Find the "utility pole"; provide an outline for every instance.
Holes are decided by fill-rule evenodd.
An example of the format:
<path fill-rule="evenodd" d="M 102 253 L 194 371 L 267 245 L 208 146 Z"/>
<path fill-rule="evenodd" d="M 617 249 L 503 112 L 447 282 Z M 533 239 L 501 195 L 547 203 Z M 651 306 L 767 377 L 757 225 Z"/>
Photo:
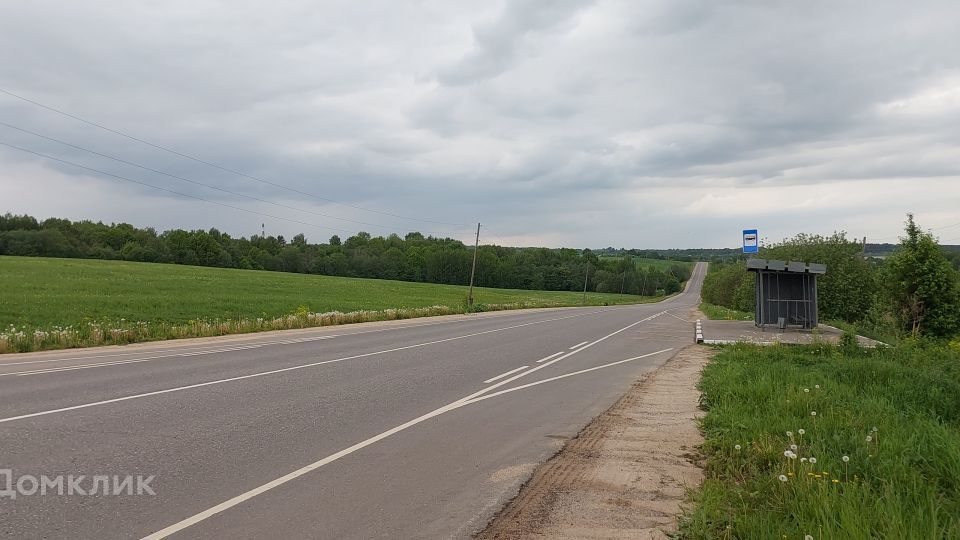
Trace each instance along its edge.
<path fill-rule="evenodd" d="M 625 279 L 626 271 L 626 267 L 624 267 L 622 278 L 620 295 L 620 299 L 622 302 L 622 298 L 624 293 Z M 632 262 L 632 257 L 629 258 L 629 262 L 632 266 L 633 260 Z"/>
<path fill-rule="evenodd" d="M 261 224 L 262 230 L 261 238 L 264 239 L 265 239 L 265 223 L 263 223 Z"/>
<path fill-rule="evenodd" d="M 582 304 L 585 304 L 585 300 L 589 275 L 590 269 L 590 263 L 588 262 L 586 271 L 584 287 L 583 291 Z"/>
<path fill-rule="evenodd" d="M 862 250 L 862 256 L 865 260 L 866 256 L 866 251 L 867 237 L 865 236 L 863 237 Z"/>
<path fill-rule="evenodd" d="M 475 249 L 473 255 L 472 267 L 471 272 L 469 289 L 468 298 L 468 306 L 472 307 L 474 302 L 473 295 L 473 290 L 474 280 L 476 265 L 478 246 L 479 242 L 480 223 L 478 223 L 477 228 L 475 243 Z"/>

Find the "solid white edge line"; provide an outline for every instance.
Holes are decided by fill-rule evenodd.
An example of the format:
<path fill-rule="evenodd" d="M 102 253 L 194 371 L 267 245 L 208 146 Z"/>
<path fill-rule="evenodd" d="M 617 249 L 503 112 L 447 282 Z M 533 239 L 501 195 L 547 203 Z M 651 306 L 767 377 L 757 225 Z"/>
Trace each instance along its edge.
<path fill-rule="evenodd" d="M 458 340 L 508 330 L 583 316 L 585 314 L 579 314 L 557 318 L 535 321 L 464 335 L 411 345 L 317 362 L 240 376 L 199 383 L 105 400 L 4 418 L 0 418 L 0 424 L 28 418 L 42 416 L 131 400 L 191 389 L 254 378 L 349 360 L 368 357 Z"/>
<path fill-rule="evenodd" d="M 492 313 L 484 319 L 474 319 L 468 318 L 429 322 L 350 332 L 319 336 L 310 336 L 277 341 L 256 342 L 256 332 L 248 334 L 230 334 L 216 337 L 232 337 L 248 335 L 254 335 L 251 339 L 252 343 L 239 343 L 238 346 L 258 347 L 272 345 L 293 344 L 340 337 L 345 337 L 398 330 L 484 320 L 491 320 L 517 314 L 508 309 L 501 312 Z M 185 345 L 181 347 L 141 351 L 121 352 L 114 354 L 89 355 L 29 361 L 7 362 L 0 361 L 0 368 L 7 366 L 30 364 L 86 360 L 142 354 L 153 354 L 165 352 L 177 352 L 172 355 L 149 357 L 151 359 L 193 354 L 213 354 L 220 351 L 203 349 L 202 347 L 210 347 L 215 348 L 230 345 L 224 344 L 211 343 L 198 345 Z M 319 331 L 327 328 L 340 327 L 347 327 L 354 323 L 347 324 L 311 327 L 296 330 L 310 330 Z M 622 307 L 634 307 L 634 305 L 628 305 L 595 310 L 578 316 L 588 315 L 610 311 Z M 571 308 L 555 308 L 559 310 L 568 310 Z M 272 332 L 287 332 L 287 330 L 271 331 Z M 174 342 L 178 340 L 164 340 Z"/>
<path fill-rule="evenodd" d="M 475 403 L 487 399 L 534 386 L 561 379 L 629 362 L 668 352 L 673 350 L 673 348 L 669 348 L 658 351 L 618 361 L 573 372 L 530 383 L 474 398 L 465 403 L 470 404 Z"/>
<path fill-rule="evenodd" d="M 662 312 L 631 324 L 597 340 L 582 348 L 565 354 L 554 360 L 488 387 L 363 441 L 246 492 L 144 537 L 142 540 L 160 540 L 196 524 L 268 491 L 366 447 L 424 421 L 469 404 L 474 399 L 491 390 L 578 353 L 617 334 L 662 314 Z M 650 354 L 660 354 L 665 350 Z"/>
<path fill-rule="evenodd" d="M 491 378 L 484 381 L 484 385 L 490 383 L 502 378 L 510 375 L 519 371 L 522 371 L 530 366 L 525 365 L 520 367 L 501 374 Z"/>
<path fill-rule="evenodd" d="M 571 347 L 567 350 L 573 350 L 578 348 L 588 343 L 588 341 L 584 341 Z"/>

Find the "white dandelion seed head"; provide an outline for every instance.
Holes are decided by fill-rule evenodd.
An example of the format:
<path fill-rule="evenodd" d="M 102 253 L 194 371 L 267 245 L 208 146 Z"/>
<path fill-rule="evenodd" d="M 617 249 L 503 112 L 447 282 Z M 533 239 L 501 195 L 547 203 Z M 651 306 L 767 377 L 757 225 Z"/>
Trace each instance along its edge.
<path fill-rule="evenodd" d="M 804 540 L 814 540 L 814 538 L 813 536 L 808 534 L 809 535 L 805 535 Z"/>
<path fill-rule="evenodd" d="M 806 462 L 807 460 L 807 458 L 803 457 L 805 458 L 801 458 L 801 462 Z"/>
<path fill-rule="evenodd" d="M 788 477 L 785 475 L 781 475 L 778 477 L 781 482 L 786 482 L 788 481 Z"/>
<path fill-rule="evenodd" d="M 811 416 L 816 416 L 817 414 L 817 412 L 815 411 L 811 411 Z"/>
<path fill-rule="evenodd" d="M 740 444 L 736 444 L 734 448 L 739 451 L 742 448 Z"/>
<path fill-rule="evenodd" d="M 809 393 L 810 389 L 809 391 L 809 388 L 804 388 L 804 392 L 807 393 Z"/>
<path fill-rule="evenodd" d="M 789 437 L 791 437 L 793 436 L 793 432 L 791 431 L 786 431 L 786 435 Z"/>
<path fill-rule="evenodd" d="M 877 427 L 873 427 L 872 429 L 872 433 L 873 431 L 874 433 L 878 431 L 878 428 Z"/>
<path fill-rule="evenodd" d="M 815 457 L 811 457 L 810 459 L 809 457 L 809 462 L 812 464 L 816 464 L 817 460 Z"/>
<path fill-rule="evenodd" d="M 805 430 L 801 428 L 801 429 L 798 430 L 798 432 L 800 435 L 804 435 L 805 434 Z"/>
<path fill-rule="evenodd" d="M 845 455 L 843 456 L 842 457 L 842 461 L 846 463 L 849 462 L 850 457 Z"/>
<path fill-rule="evenodd" d="M 873 438 L 872 437 L 868 435 L 867 437 L 866 435 L 866 439 L 865 437 L 866 442 L 871 442 Z"/>
<path fill-rule="evenodd" d="M 796 451 L 798 449 L 797 445 L 793 444 L 789 446 L 792 451 Z"/>
<path fill-rule="evenodd" d="M 815 386 L 816 389 L 820 389 L 820 385 L 818 384 L 816 385 Z"/>

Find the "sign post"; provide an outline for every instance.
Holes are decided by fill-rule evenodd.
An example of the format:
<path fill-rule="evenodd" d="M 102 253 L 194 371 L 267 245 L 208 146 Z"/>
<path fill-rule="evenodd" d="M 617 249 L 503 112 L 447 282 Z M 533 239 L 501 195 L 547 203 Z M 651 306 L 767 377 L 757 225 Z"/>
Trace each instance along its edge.
<path fill-rule="evenodd" d="M 743 230 L 743 253 L 758 253 L 758 229 L 751 229 L 749 230 Z"/>

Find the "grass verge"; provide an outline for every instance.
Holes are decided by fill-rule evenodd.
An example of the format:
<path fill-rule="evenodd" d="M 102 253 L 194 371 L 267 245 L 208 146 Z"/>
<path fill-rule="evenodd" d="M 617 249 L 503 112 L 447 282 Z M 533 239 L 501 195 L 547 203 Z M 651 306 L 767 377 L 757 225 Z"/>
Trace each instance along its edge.
<path fill-rule="evenodd" d="M 462 286 L 175 265 L 96 260 L 16 257 L 1 256 L 0 269 L 0 352 L 24 352 L 34 350 L 116 344 L 188 337 L 196 337 L 463 313 L 471 311 L 651 302 L 661 298 L 595 293 L 586 294 L 564 291 L 541 291 L 474 288 L 475 304 L 470 310 L 466 307 L 467 287 Z"/>
<path fill-rule="evenodd" d="M 704 302 L 700 304 L 699 309 L 706 315 L 708 319 L 715 320 L 728 320 L 751 321 L 755 319 L 754 314 L 740 311 Z"/>
<path fill-rule="evenodd" d="M 702 403 L 707 412 L 701 423 L 705 436 L 706 478 L 681 526 L 683 538 L 864 539 L 880 538 L 915 539 L 960 538 L 960 347 L 906 343 L 898 347 L 863 350 L 827 346 L 785 347 L 736 346 L 722 350 L 706 368 L 701 381 Z"/>

